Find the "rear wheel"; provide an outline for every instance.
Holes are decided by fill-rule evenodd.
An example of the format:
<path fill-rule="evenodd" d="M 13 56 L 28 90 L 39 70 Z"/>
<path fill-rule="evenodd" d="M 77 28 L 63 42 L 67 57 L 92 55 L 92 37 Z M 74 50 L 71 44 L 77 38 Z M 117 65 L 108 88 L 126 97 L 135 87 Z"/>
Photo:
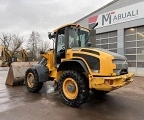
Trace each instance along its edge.
<path fill-rule="evenodd" d="M 43 85 L 43 82 L 39 82 L 37 71 L 34 69 L 29 68 L 26 72 L 25 79 L 25 84 L 29 92 L 34 92 L 32 93 L 39 92 L 40 91 Z"/>
<path fill-rule="evenodd" d="M 80 73 L 75 71 L 66 71 L 61 75 L 58 85 L 59 93 L 61 98 L 64 102 L 67 105 L 73 107 L 77 107 L 84 103 L 88 98 L 89 94 L 89 88 L 87 79 Z"/>

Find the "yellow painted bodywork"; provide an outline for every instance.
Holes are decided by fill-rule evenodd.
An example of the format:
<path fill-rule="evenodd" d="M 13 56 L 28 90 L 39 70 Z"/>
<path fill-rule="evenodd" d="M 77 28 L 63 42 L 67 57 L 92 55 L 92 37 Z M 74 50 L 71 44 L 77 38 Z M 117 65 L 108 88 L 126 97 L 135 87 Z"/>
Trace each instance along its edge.
<path fill-rule="evenodd" d="M 100 70 L 98 72 L 94 72 L 90 69 L 88 64 L 83 58 L 79 57 L 72 57 L 74 58 L 78 58 L 82 60 L 83 60 L 87 67 L 89 71 L 90 75 L 94 75 L 105 76 L 115 76 L 116 74 L 117 73 L 113 73 L 113 69 L 117 68 L 116 67 L 116 66 L 113 62 L 112 64 L 112 60 L 115 58 L 111 55 L 106 53 L 99 50 L 95 50 L 101 54 L 99 55 L 95 55 L 91 53 L 86 52 L 82 52 L 80 51 L 81 49 L 78 51 L 69 51 L 73 53 L 78 53 L 82 54 L 86 55 L 84 54 L 88 55 L 93 56 L 99 59 L 100 61 Z M 84 49 L 90 50 L 94 51 L 92 48 L 81 48 Z"/>
<path fill-rule="evenodd" d="M 120 87 L 124 86 L 129 83 L 133 81 L 132 77 L 133 75 L 133 73 L 128 73 L 130 74 L 116 76 L 116 73 L 113 73 L 113 69 L 117 68 L 116 67 L 116 65 L 111 61 L 115 58 L 111 55 L 106 53 L 99 50 L 94 49 L 101 54 L 99 55 L 95 55 L 91 53 L 79 51 L 83 48 L 76 50 L 68 49 L 66 54 L 66 58 L 61 60 L 61 61 L 70 60 L 73 58 L 77 58 L 82 59 L 80 60 L 84 61 L 84 62 L 88 69 L 89 73 L 84 73 L 86 76 L 89 82 L 89 87 L 90 89 L 93 88 L 98 90 L 109 91 L 120 88 Z M 54 78 L 55 81 L 58 82 L 61 75 L 63 71 L 61 71 L 57 72 L 57 68 L 55 67 L 54 66 L 54 51 L 52 50 L 44 54 L 41 55 L 46 58 L 48 64 L 46 65 L 49 69 L 50 73 L 49 76 L 53 78 Z M 85 60 L 86 59 L 84 59 L 80 57 L 74 57 L 73 54 L 74 53 L 86 54 L 92 56 L 99 58 L 100 62 L 100 70 L 95 72 L 96 71 L 91 70 L 89 66 Z M 111 85 L 106 81 L 109 80 L 113 80 L 113 85 Z M 92 48 L 84 48 L 86 49 L 93 50 Z"/>
<path fill-rule="evenodd" d="M 132 76 L 134 75 L 133 73 L 129 73 L 129 74 L 122 75 L 113 77 L 93 77 L 90 81 L 90 88 L 93 88 L 98 90 L 107 91 L 111 91 L 117 89 L 126 85 L 132 82 L 133 82 Z M 107 81 L 111 81 L 109 80 L 113 81 L 113 83 L 111 86 L 110 83 Z"/>

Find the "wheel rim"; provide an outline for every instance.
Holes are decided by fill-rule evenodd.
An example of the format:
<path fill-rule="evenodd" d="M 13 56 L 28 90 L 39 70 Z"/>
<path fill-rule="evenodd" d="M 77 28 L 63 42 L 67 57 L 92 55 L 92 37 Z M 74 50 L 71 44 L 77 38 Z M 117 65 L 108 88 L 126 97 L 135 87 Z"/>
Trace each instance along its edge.
<path fill-rule="evenodd" d="M 27 76 L 27 82 L 29 87 L 32 88 L 34 85 L 35 80 L 34 79 L 34 75 L 31 73 L 30 72 Z"/>
<path fill-rule="evenodd" d="M 68 78 L 64 80 L 63 87 L 63 91 L 65 96 L 69 99 L 75 99 L 77 97 L 78 93 L 78 88 L 77 84 L 75 80 L 71 78 Z"/>

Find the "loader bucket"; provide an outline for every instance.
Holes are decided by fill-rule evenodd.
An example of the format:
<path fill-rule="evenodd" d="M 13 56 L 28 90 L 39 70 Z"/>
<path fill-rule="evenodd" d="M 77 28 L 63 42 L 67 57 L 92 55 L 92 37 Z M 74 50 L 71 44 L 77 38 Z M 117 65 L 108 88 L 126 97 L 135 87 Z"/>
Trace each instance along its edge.
<path fill-rule="evenodd" d="M 35 64 L 37 64 L 37 62 L 13 62 L 10 67 L 8 73 L 5 84 L 8 85 L 12 86 L 17 85 L 22 85 L 24 83 L 25 73 L 28 68 Z"/>

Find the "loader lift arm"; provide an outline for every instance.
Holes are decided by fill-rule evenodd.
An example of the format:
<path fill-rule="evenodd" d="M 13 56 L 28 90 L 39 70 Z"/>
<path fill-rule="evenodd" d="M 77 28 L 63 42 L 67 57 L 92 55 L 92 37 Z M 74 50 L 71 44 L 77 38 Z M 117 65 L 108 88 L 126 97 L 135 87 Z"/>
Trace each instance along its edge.
<path fill-rule="evenodd" d="M 21 52 L 20 50 L 22 57 L 22 61 L 23 61 L 27 62 L 28 60 L 28 55 L 25 49 L 21 49 Z"/>

